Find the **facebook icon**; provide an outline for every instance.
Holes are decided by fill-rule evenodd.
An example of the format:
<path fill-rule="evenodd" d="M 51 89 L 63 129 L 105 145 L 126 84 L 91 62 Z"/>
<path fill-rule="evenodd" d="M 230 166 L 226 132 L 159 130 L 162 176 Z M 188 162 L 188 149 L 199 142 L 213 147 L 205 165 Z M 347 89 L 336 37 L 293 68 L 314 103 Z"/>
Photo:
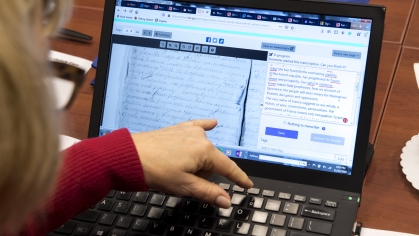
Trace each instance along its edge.
<path fill-rule="evenodd" d="M 211 43 L 211 37 L 206 37 L 206 42 Z"/>

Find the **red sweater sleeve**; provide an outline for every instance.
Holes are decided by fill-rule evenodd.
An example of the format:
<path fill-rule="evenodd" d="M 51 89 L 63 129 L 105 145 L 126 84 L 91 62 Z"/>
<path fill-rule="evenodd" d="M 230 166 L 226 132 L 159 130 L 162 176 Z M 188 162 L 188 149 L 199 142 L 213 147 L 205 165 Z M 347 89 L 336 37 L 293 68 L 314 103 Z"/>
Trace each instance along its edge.
<path fill-rule="evenodd" d="M 41 212 L 32 215 L 28 220 L 21 235 L 30 236 L 43 236 L 62 225 L 72 217 L 84 211 L 98 202 L 112 189 L 124 191 L 142 191 L 147 190 L 140 160 L 136 149 L 130 134 L 125 128 L 111 133 L 102 137 L 85 140 L 76 144 L 63 152 L 63 163 L 53 195 L 49 197 Z"/>

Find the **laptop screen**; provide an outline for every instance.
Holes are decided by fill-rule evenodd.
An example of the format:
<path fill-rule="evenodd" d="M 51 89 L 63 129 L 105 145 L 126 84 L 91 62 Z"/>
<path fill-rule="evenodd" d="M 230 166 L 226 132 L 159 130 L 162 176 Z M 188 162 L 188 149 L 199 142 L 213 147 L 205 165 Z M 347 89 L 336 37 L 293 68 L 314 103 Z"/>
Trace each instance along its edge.
<path fill-rule="evenodd" d="M 213 118 L 218 120 L 217 127 L 207 132 L 207 136 L 219 150 L 229 157 L 351 175 L 364 75 L 370 38 L 371 20 L 329 15 L 317 15 L 301 13 L 197 4 L 173 1 L 118 1 L 116 5 L 102 119 L 100 127 L 100 136 L 124 127 L 133 132 L 150 131 L 192 119 Z"/>

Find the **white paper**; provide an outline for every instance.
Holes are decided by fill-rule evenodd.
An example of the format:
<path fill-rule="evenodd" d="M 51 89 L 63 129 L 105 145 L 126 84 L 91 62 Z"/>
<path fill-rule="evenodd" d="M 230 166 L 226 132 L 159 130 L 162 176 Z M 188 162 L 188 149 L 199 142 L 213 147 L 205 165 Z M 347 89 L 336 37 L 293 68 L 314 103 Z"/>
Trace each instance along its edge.
<path fill-rule="evenodd" d="M 418 236 L 418 235 L 403 233 L 391 231 L 379 230 L 367 228 L 362 228 L 361 232 L 361 236 Z"/>
<path fill-rule="evenodd" d="M 61 62 L 78 67 L 78 68 L 83 69 L 86 74 L 91 67 L 92 63 L 93 62 L 79 57 L 74 56 L 59 52 L 51 50 L 49 56 L 50 61 L 56 61 Z"/>
<path fill-rule="evenodd" d="M 414 70 L 418 86 L 419 88 L 419 63 L 414 63 Z"/>
<path fill-rule="evenodd" d="M 81 140 L 71 137 L 64 135 L 60 135 L 60 151 L 62 151 L 77 143 L 81 141 Z"/>

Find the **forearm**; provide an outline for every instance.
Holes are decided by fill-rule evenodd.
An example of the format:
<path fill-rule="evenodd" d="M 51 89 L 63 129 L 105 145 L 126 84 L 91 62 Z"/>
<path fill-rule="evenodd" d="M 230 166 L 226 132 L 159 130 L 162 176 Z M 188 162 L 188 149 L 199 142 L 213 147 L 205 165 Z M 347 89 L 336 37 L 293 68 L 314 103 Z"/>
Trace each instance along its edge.
<path fill-rule="evenodd" d="M 49 197 L 41 211 L 31 216 L 26 225 L 23 235 L 44 235 L 63 224 L 72 217 L 84 211 L 102 199 L 111 189 L 115 189 L 125 191 L 139 191 L 147 189 L 140 161 L 131 137 L 127 130 L 120 130 L 100 138 L 85 140 L 67 149 L 63 154 L 63 162 L 53 194 Z"/>

